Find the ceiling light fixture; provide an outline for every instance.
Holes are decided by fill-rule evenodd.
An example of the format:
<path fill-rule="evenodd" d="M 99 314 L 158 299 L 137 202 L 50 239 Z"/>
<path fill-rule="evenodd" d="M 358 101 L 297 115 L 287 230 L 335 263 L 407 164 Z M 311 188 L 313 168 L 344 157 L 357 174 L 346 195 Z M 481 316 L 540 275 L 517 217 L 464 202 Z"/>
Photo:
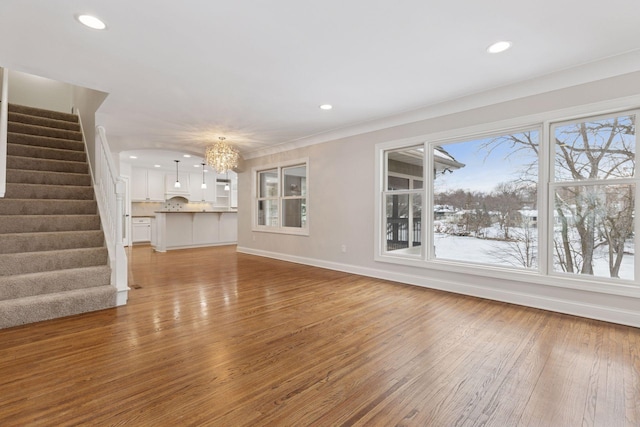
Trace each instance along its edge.
<path fill-rule="evenodd" d="M 334 107 L 332 105 L 328 104 L 323 104 L 322 106 L 321 104 L 319 108 L 323 110 L 330 110 Z"/>
<path fill-rule="evenodd" d="M 174 160 L 175 163 L 176 161 L 176 181 L 174 185 L 175 188 L 179 188 L 181 187 L 181 183 L 179 182 L 178 167 L 180 160 Z"/>
<path fill-rule="evenodd" d="M 106 24 L 98 18 L 91 15 L 82 14 L 77 16 L 77 20 L 84 25 L 90 28 L 98 30 L 102 30 L 106 29 Z"/>
<path fill-rule="evenodd" d="M 499 41 L 491 45 L 486 49 L 488 53 L 500 53 L 505 51 L 512 47 L 512 42 L 508 41 Z"/>
<path fill-rule="evenodd" d="M 205 159 L 206 163 L 216 170 L 219 173 L 224 173 L 237 167 L 239 159 L 239 152 L 225 141 L 226 137 L 219 137 L 219 141 L 207 147 L 205 153 Z"/>
<path fill-rule="evenodd" d="M 205 180 L 205 163 L 202 163 L 202 182 L 201 187 L 202 189 L 206 189 L 207 187 Z"/>

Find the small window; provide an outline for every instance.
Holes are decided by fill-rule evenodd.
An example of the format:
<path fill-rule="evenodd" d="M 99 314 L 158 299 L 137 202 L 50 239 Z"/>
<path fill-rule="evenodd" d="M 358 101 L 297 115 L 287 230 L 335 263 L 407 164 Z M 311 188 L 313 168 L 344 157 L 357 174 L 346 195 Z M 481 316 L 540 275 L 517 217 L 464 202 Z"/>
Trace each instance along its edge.
<path fill-rule="evenodd" d="M 278 166 L 267 169 L 255 171 L 257 189 L 256 193 L 255 224 L 254 230 L 297 234 L 308 234 L 307 197 L 307 174 L 308 166 L 306 161 L 303 163 Z"/>

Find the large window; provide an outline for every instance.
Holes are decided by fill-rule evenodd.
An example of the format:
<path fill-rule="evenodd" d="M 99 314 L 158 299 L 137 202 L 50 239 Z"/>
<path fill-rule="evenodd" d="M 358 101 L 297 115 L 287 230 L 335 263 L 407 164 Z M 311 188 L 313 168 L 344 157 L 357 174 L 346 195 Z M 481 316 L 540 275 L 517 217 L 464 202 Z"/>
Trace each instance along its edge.
<path fill-rule="evenodd" d="M 616 278 L 634 279 L 634 239 L 636 192 L 635 165 L 635 115 L 614 115 L 554 124 L 551 129 L 554 149 L 553 171 L 551 187 L 553 200 L 553 271 Z"/>
<path fill-rule="evenodd" d="M 307 161 L 303 162 L 272 167 L 266 169 L 254 170 L 255 186 L 254 229 L 261 231 L 281 232 L 299 234 L 306 234 L 308 229 L 307 206 L 308 197 L 307 192 Z"/>
<path fill-rule="evenodd" d="M 635 234 L 639 228 L 635 220 L 638 187 L 635 169 L 635 135 L 636 111 L 557 122 L 551 122 L 507 132 L 456 139 L 390 144 L 381 147 L 382 185 L 380 196 L 381 209 L 379 259 L 415 265 L 420 262 L 441 268 L 487 267 L 562 277 L 579 276 L 603 281 L 635 280 Z"/>

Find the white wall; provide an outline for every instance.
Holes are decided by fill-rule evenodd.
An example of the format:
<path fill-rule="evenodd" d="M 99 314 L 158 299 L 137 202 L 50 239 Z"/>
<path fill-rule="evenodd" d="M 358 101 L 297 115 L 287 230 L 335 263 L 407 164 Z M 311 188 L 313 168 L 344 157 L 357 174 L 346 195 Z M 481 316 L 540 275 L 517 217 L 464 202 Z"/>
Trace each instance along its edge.
<path fill-rule="evenodd" d="M 21 72 L 9 70 L 9 103 L 63 112 L 68 113 L 72 113 L 72 96 L 73 86 L 69 84 Z"/>
<path fill-rule="evenodd" d="M 97 135 L 96 130 L 95 116 L 96 112 L 109 94 L 102 92 L 78 86 L 73 86 L 72 95 L 73 106 L 79 111 L 84 131 L 88 151 L 87 155 L 94 171 L 95 169 L 95 139 Z M 114 160 L 118 157 L 115 155 Z"/>
<path fill-rule="evenodd" d="M 582 106 L 589 111 L 589 105 L 632 96 L 640 96 L 640 71 L 607 79 L 420 121 L 253 159 L 247 160 L 246 171 L 239 176 L 239 222 L 238 251 L 245 252 L 425 286 L 632 325 L 640 327 L 640 298 L 620 295 L 613 295 L 536 283 L 493 278 L 477 274 L 470 274 L 376 262 L 374 258 L 374 220 L 378 208 L 375 204 L 375 145 L 383 142 L 432 134 Z M 309 237 L 256 232 L 251 231 L 251 167 L 305 157 L 309 157 Z M 346 254 L 341 251 L 341 245 L 347 245 Z"/>

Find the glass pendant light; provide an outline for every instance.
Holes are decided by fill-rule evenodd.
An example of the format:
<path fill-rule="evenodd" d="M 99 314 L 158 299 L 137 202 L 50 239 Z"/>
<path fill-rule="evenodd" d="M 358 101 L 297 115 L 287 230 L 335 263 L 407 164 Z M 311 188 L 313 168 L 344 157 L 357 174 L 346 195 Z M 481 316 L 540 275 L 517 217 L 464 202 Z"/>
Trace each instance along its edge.
<path fill-rule="evenodd" d="M 205 181 L 205 163 L 202 163 L 202 182 L 201 187 L 202 189 L 206 189 L 207 187 L 207 185 Z"/>
<path fill-rule="evenodd" d="M 174 160 L 176 163 L 176 181 L 174 185 L 175 188 L 180 188 L 181 186 L 180 182 L 179 181 L 178 171 L 178 167 L 180 160 Z"/>

